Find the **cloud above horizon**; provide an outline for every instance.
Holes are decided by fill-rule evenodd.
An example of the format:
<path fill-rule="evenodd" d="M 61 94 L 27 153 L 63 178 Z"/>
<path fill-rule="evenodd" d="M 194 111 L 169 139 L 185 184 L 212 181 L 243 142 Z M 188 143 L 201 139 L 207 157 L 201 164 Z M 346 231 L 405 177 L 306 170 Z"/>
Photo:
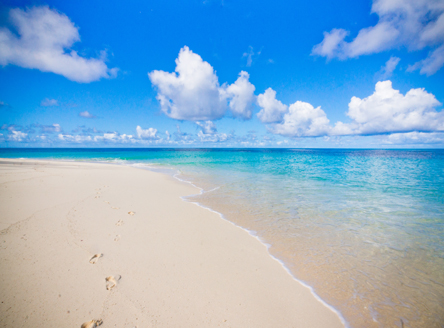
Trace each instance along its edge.
<path fill-rule="evenodd" d="M 272 133 L 288 137 L 312 137 L 329 136 L 370 135 L 418 132 L 437 132 L 444 131 L 444 113 L 435 109 L 442 104 L 430 93 L 421 88 L 411 89 L 404 96 L 397 90 L 393 89 L 391 81 L 376 82 L 375 93 L 365 98 L 351 97 L 346 114 L 352 121 L 348 123 L 337 122 L 332 127 L 325 112 L 319 107 L 315 108 L 309 103 L 297 101 L 289 106 L 283 104 L 275 98 L 276 92 L 270 88 L 266 90 L 264 94 L 258 95 L 258 104 L 262 110 L 256 115 L 266 125 L 268 130 Z"/>
<path fill-rule="evenodd" d="M 150 140 L 159 139 L 159 138 L 157 135 L 157 129 L 152 128 L 144 129 L 139 126 L 137 126 L 136 129 L 136 131 L 138 138 L 142 139 L 146 139 Z"/>
<path fill-rule="evenodd" d="M 389 0 L 374 0 L 371 11 L 379 16 L 379 20 L 376 25 L 361 29 L 353 40 L 349 42 L 345 41 L 350 32 L 340 28 L 334 28 L 329 32 L 324 32 L 324 40 L 312 48 L 312 55 L 324 56 L 329 60 L 336 58 L 342 60 L 381 52 L 401 47 L 405 47 L 410 51 L 420 50 L 425 48 L 430 49 L 427 58 L 416 63 L 407 70 L 411 71 L 419 69 L 421 74 L 432 75 L 438 71 L 444 64 L 444 2 L 432 0 L 407 0 L 403 1 Z"/>
<path fill-rule="evenodd" d="M 106 59 L 106 52 L 102 51 L 101 58 L 86 58 L 78 55 L 77 51 L 72 49 L 73 44 L 80 41 L 80 36 L 77 28 L 66 15 L 46 6 L 28 8 L 24 10 L 18 8 L 9 10 L 9 19 L 17 34 L 5 26 L 0 28 L 0 65 L 5 66 L 10 64 L 19 66 L 24 68 L 37 69 L 43 72 L 50 72 L 61 75 L 72 81 L 83 83 L 87 83 L 104 78 L 112 78 L 116 76 L 118 68 L 109 69 L 105 63 Z"/>
<path fill-rule="evenodd" d="M 386 133 L 413 132 L 413 131 L 424 132 L 429 132 L 444 131 L 444 113 L 436 111 L 436 107 L 442 105 L 433 94 L 429 93 L 422 88 L 411 89 L 404 96 L 397 90 L 393 89 L 392 84 L 390 80 L 376 83 L 375 92 L 371 95 L 365 98 L 352 97 L 346 115 L 352 119 L 351 123 L 345 124 L 341 122 L 337 122 L 331 134 L 338 135 L 346 135 L 355 134 L 368 135 Z"/>
<path fill-rule="evenodd" d="M 315 137 L 327 135 L 331 129 L 328 118 L 325 113 L 320 107 L 314 108 L 311 104 L 301 101 L 297 101 L 289 106 L 285 105 L 275 98 L 277 93 L 269 87 L 264 93 L 258 96 L 258 104 L 262 109 L 257 115 L 260 120 L 267 125 L 267 129 L 272 133 L 288 137 Z"/>
<path fill-rule="evenodd" d="M 245 119 L 251 118 L 255 87 L 249 81 L 249 73 L 242 71 L 239 75 L 238 79 L 231 85 L 224 84 L 221 86 L 213 68 L 208 62 L 203 61 L 199 55 L 194 53 L 185 45 L 180 51 L 176 63 L 175 72 L 171 73 L 163 71 L 157 70 L 148 73 L 151 82 L 158 90 L 157 98 L 161 106 L 161 110 L 171 118 L 179 120 L 197 121 L 216 120 L 221 118 L 226 115 L 228 108 L 234 117 Z"/>

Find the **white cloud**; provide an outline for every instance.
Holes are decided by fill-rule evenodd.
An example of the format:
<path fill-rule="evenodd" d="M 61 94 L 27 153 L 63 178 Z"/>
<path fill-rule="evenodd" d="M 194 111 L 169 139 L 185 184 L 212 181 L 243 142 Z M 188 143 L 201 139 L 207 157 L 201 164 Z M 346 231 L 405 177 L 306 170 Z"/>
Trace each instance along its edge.
<path fill-rule="evenodd" d="M 165 114 L 172 118 L 180 120 L 208 120 L 221 118 L 225 113 L 226 107 L 224 97 L 217 78 L 211 65 L 203 60 L 200 56 L 194 53 L 186 46 L 181 49 L 177 59 L 175 73 L 170 73 L 156 70 L 148 74 L 151 81 L 158 89 L 158 93 L 157 97 Z"/>
<path fill-rule="evenodd" d="M 393 89 L 391 81 L 376 82 L 375 93 L 365 98 L 352 97 L 348 107 L 347 115 L 351 120 L 350 124 L 338 121 L 332 128 L 326 114 L 320 107 L 315 108 L 309 103 L 298 101 L 288 107 L 275 98 L 276 94 L 270 87 L 264 94 L 258 95 L 258 104 L 262 108 L 258 115 L 262 122 L 266 124 L 269 131 L 273 133 L 289 137 L 315 137 L 331 135 L 335 136 L 358 135 L 370 135 L 415 132 L 435 132 L 444 131 L 444 112 L 439 112 L 435 109 L 442 104 L 434 96 L 421 88 L 409 90 L 405 95 Z"/>
<path fill-rule="evenodd" d="M 143 129 L 139 126 L 137 126 L 136 129 L 137 134 L 140 139 L 158 139 L 157 133 L 157 129 L 152 128 L 144 129 Z"/>
<path fill-rule="evenodd" d="M 393 56 L 392 56 L 381 69 L 380 72 L 379 71 L 377 75 L 381 80 L 385 80 L 391 76 L 393 72 L 396 68 L 400 60 L 400 58 Z"/>
<path fill-rule="evenodd" d="M 398 39 L 400 32 L 388 22 L 379 22 L 376 26 L 362 29 L 359 32 L 356 38 L 350 43 L 343 43 L 343 50 L 345 57 L 357 57 L 361 55 L 366 55 L 383 51 L 391 48 L 393 43 Z"/>
<path fill-rule="evenodd" d="M 41 101 L 40 106 L 44 107 L 59 106 L 59 104 L 57 100 L 53 99 L 51 99 L 45 98 L 45 99 Z"/>
<path fill-rule="evenodd" d="M 257 97 L 257 102 L 261 109 L 257 115 L 259 119 L 260 119 L 262 123 L 274 123 L 281 122 L 284 114 L 288 111 L 288 106 L 283 104 L 278 100 L 276 98 L 276 92 L 272 88 L 268 88 L 265 92 Z"/>
<path fill-rule="evenodd" d="M 343 46 L 345 37 L 350 33 L 343 29 L 338 29 L 334 28 L 329 32 L 324 32 L 324 38 L 322 42 L 314 47 L 311 54 L 327 57 L 328 60 L 337 57 L 342 59 L 344 56 L 341 51 Z"/>
<path fill-rule="evenodd" d="M 314 137 L 326 135 L 329 133 L 331 128 L 329 124 L 329 121 L 325 113 L 320 107 L 314 108 L 311 104 L 297 100 L 295 103 L 290 105 L 287 114 L 286 112 L 281 123 L 273 124 L 269 125 L 269 130 L 273 133 L 289 137 Z"/>
<path fill-rule="evenodd" d="M 10 10 L 9 15 L 10 20 L 17 31 L 17 35 L 9 29 L 4 27 L 0 28 L 0 64 L 4 66 L 11 64 L 26 68 L 37 69 L 44 72 L 50 72 L 61 75 L 73 81 L 84 83 L 95 81 L 101 78 L 111 78 L 116 76 L 117 68 L 109 69 L 105 63 L 105 53 L 102 53 L 102 58 L 87 58 L 79 56 L 76 51 L 71 49 L 72 45 L 80 40 L 78 29 L 66 15 L 51 9 L 46 6 L 41 7 L 34 7 L 23 10 L 18 8 Z"/>
<path fill-rule="evenodd" d="M 443 45 L 431 52 L 425 59 L 418 62 L 408 67 L 407 71 L 412 71 L 420 69 L 420 74 L 425 74 L 428 76 L 435 74 L 444 64 L 444 45 Z"/>
<path fill-rule="evenodd" d="M 14 141 L 19 141 L 19 142 L 24 140 L 29 135 L 26 133 L 24 133 L 20 131 L 17 131 L 13 130 L 11 135 L 10 133 L 9 137 L 8 135 L 9 140 Z"/>
<path fill-rule="evenodd" d="M 207 134 L 215 134 L 217 131 L 216 125 L 211 121 L 208 121 L 204 122 L 195 122 L 200 128 L 201 126 L 202 133 Z"/>
<path fill-rule="evenodd" d="M 268 130 L 273 133 L 288 137 L 314 137 L 326 135 L 330 132 L 331 128 L 327 117 L 324 111 L 319 107 L 315 108 L 309 103 L 298 101 L 288 106 L 276 99 L 276 92 L 269 87 L 264 93 L 259 95 L 257 101 L 262 110 L 257 115 L 260 120 L 267 125 Z"/>
<path fill-rule="evenodd" d="M 386 144 L 401 145 L 409 144 L 410 145 L 433 144 L 444 144 L 444 133 L 435 133 L 413 132 L 407 133 L 395 133 L 388 136 L 382 142 Z"/>
<path fill-rule="evenodd" d="M 397 90 L 393 89 L 391 81 L 384 81 L 376 84 L 374 93 L 368 97 L 361 99 L 357 97 L 352 97 L 347 114 L 353 121 L 347 125 L 339 121 L 331 133 L 336 135 L 353 134 L 364 134 L 368 135 L 373 134 L 418 131 L 427 132 L 444 130 L 444 112 L 437 112 L 435 108 L 441 104 L 433 95 L 420 88 L 409 90 L 404 96 Z"/>
<path fill-rule="evenodd" d="M 80 112 L 79 115 L 80 117 L 87 118 L 97 118 L 95 117 L 97 116 L 93 115 L 87 111 L 82 111 L 84 112 Z"/>
<path fill-rule="evenodd" d="M 248 74 L 241 72 L 240 76 L 236 82 L 234 87 L 225 85 L 221 87 L 213 68 L 208 62 L 203 61 L 199 55 L 194 53 L 185 45 L 180 51 L 176 63 L 175 72 L 171 73 L 157 70 L 147 73 L 152 83 L 158 90 L 157 98 L 160 103 L 162 111 L 168 116 L 174 119 L 181 120 L 199 121 L 214 120 L 222 118 L 225 114 L 227 109 L 227 101 L 230 100 L 230 108 L 235 116 L 246 118 L 251 115 L 250 105 L 249 101 L 254 97 L 248 93 L 252 90 L 252 85 L 248 81 Z"/>
<path fill-rule="evenodd" d="M 321 43 L 313 47 L 312 54 L 327 57 L 328 60 L 333 58 L 346 59 L 380 52 L 404 46 L 411 50 L 419 50 L 427 47 L 434 49 L 428 58 L 415 64 L 412 69 L 420 69 L 420 74 L 432 75 L 444 65 L 444 51 L 440 48 L 444 46 L 444 2 L 433 0 L 373 0 L 372 13 L 376 13 L 379 17 L 378 23 L 374 26 L 361 29 L 356 37 L 350 42 L 344 41 L 349 32 L 343 29 L 334 28 L 329 32 L 324 32 L 324 38 Z"/>
<path fill-rule="evenodd" d="M 251 83 L 249 81 L 249 75 L 246 71 L 241 71 L 237 80 L 226 88 L 229 100 L 229 107 L 234 117 L 239 117 L 245 119 L 250 119 L 252 115 L 252 105 L 255 99 L 254 92 L 256 87 Z"/>

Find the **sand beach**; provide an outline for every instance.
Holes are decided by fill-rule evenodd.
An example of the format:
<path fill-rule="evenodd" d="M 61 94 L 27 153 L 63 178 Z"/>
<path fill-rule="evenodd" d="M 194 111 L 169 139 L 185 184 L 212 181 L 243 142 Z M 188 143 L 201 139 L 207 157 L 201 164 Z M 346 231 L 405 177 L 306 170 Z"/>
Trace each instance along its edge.
<path fill-rule="evenodd" d="M 344 327 L 343 323 L 337 313 L 318 300 L 310 290 L 292 277 L 279 262 L 270 256 L 265 245 L 245 231 L 222 218 L 216 213 L 180 198 L 200 192 L 197 188 L 160 173 L 124 166 L 106 164 L 8 159 L 0 159 L 0 297 L 0 327 L 79 327 L 85 323 L 84 327 L 140 327 Z"/>

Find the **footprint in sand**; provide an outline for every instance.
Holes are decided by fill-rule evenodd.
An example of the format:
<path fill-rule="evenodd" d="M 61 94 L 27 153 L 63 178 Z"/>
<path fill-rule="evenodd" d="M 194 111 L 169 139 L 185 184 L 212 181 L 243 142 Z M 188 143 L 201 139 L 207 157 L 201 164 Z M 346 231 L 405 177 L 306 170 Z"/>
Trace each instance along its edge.
<path fill-rule="evenodd" d="M 124 221 L 123 220 L 119 220 L 116 224 L 118 226 L 119 226 L 123 225 Z"/>
<path fill-rule="evenodd" d="M 104 255 L 100 253 L 99 254 L 95 254 L 89 261 L 92 265 L 93 264 L 97 263 L 98 259 Z"/>
<path fill-rule="evenodd" d="M 104 322 L 100 319 L 96 320 L 93 320 L 86 322 L 81 325 L 81 328 L 94 328 L 99 326 Z"/>
<path fill-rule="evenodd" d="M 114 239 L 115 242 L 119 241 L 121 238 L 121 236 L 120 235 L 116 235 L 116 237 Z"/>
<path fill-rule="evenodd" d="M 117 284 L 117 281 L 119 281 L 121 277 L 122 276 L 115 276 L 117 277 L 111 276 L 107 277 L 106 278 L 106 289 L 109 290 L 113 289 Z"/>
<path fill-rule="evenodd" d="M 131 211 L 127 213 L 132 216 L 136 213 L 132 211 Z"/>

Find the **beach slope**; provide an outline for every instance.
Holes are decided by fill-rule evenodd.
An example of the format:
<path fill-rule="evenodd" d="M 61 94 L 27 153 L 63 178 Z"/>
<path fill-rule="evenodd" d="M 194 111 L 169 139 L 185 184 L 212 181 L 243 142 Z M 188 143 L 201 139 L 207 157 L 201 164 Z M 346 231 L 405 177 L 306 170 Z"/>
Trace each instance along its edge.
<path fill-rule="evenodd" d="M 78 327 L 91 320 L 103 320 L 103 327 L 344 327 L 338 315 L 314 297 L 311 291 L 295 280 L 281 265 L 269 255 L 265 246 L 245 231 L 224 220 L 216 213 L 182 200 L 181 196 L 199 193 L 198 189 L 162 174 L 125 166 L 68 162 L 0 159 L 0 327 Z"/>

